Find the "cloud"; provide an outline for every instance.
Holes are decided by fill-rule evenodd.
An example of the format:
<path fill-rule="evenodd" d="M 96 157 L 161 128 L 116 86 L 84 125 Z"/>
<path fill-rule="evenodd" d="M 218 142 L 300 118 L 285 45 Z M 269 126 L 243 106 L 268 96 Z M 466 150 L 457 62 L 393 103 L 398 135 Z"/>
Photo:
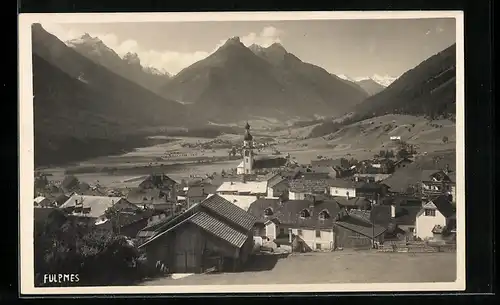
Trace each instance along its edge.
<path fill-rule="evenodd" d="M 222 40 L 215 44 L 214 49 L 210 51 L 205 51 L 181 52 L 169 50 L 164 50 L 146 49 L 142 48 L 136 40 L 130 39 L 124 41 L 120 41 L 117 36 L 112 33 L 87 32 L 90 36 L 99 38 L 110 48 L 122 57 L 128 52 L 137 53 L 143 66 L 148 66 L 167 71 L 172 74 L 176 74 L 186 67 L 209 56 L 225 43 L 227 39 Z M 241 42 L 245 45 L 257 44 L 262 46 L 267 47 L 274 43 L 281 42 L 280 36 L 284 33 L 275 27 L 270 26 L 264 28 L 258 33 L 252 32 L 240 37 Z M 41 25 L 49 32 L 53 34 L 63 41 L 79 38 L 86 32 L 77 31 L 63 27 L 58 24 L 45 23 Z"/>

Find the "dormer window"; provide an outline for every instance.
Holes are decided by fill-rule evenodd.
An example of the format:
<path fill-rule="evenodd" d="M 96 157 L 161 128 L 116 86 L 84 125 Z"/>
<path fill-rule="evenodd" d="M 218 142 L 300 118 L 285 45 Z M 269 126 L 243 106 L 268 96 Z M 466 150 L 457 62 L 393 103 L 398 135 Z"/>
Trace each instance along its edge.
<path fill-rule="evenodd" d="M 321 220 L 325 220 L 330 218 L 331 217 L 329 213 L 327 212 L 329 211 L 324 210 L 320 212 L 319 215 L 319 219 Z"/>
<path fill-rule="evenodd" d="M 267 208 L 266 210 L 265 208 L 264 215 L 267 216 L 271 216 L 273 215 L 273 211 L 272 208 Z"/>
<path fill-rule="evenodd" d="M 310 217 L 310 212 L 306 209 L 302 210 L 300 213 L 300 217 L 302 218 L 306 218 Z"/>

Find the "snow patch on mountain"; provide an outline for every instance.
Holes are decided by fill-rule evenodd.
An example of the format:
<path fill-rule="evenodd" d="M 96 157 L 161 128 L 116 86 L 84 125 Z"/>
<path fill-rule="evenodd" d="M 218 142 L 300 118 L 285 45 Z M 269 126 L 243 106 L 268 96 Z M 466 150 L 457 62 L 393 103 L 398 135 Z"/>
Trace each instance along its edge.
<path fill-rule="evenodd" d="M 386 75 L 382 76 L 377 74 L 372 75 L 374 76 L 368 77 L 359 77 L 355 78 L 356 83 L 357 82 L 370 79 L 385 87 L 387 87 L 399 77 L 394 77 Z"/>

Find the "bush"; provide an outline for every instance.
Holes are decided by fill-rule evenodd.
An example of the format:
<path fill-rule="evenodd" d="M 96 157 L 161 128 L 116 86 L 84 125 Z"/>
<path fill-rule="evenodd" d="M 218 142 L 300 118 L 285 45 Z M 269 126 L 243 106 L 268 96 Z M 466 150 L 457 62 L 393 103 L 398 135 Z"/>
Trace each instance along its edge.
<path fill-rule="evenodd" d="M 106 231 L 97 231 L 91 226 L 76 220 L 67 220 L 61 225 L 53 220 L 46 222 L 44 226 L 35 230 L 35 270 L 36 286 L 43 286 L 43 274 L 79 274 L 78 286 L 95 285 L 126 285 L 140 279 L 137 262 L 138 256 L 138 251 L 128 238 Z"/>

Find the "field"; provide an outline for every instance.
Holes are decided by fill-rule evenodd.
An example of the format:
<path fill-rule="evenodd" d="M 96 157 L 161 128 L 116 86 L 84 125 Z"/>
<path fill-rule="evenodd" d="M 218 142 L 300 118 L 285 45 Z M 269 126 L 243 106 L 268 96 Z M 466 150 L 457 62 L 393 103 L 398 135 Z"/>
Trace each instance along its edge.
<path fill-rule="evenodd" d="M 291 158 L 300 164 L 308 164 L 319 156 L 330 158 L 351 157 L 360 160 L 370 158 L 381 150 L 389 149 L 396 145 L 390 140 L 390 136 L 400 136 L 402 140 L 415 145 L 420 153 L 431 153 L 437 151 L 454 149 L 456 144 L 454 122 L 444 120 L 431 122 L 421 117 L 398 115 L 386 115 L 346 126 L 336 132 L 319 137 L 312 138 L 308 136 L 316 125 L 270 131 L 274 125 L 256 124 L 251 127 L 256 141 L 267 142 L 273 145 L 256 152 L 262 155 L 271 155 L 276 149 L 283 154 L 290 154 Z M 156 172 L 165 172 L 175 179 L 186 179 L 192 176 L 201 176 L 234 168 L 240 163 L 240 159 L 228 160 L 228 153 L 232 145 L 241 146 L 242 135 L 234 134 L 224 134 L 215 139 L 180 137 L 176 137 L 173 141 L 149 147 L 139 148 L 132 152 L 116 156 L 104 156 L 69 166 L 44 169 L 45 173 L 51 174 L 50 180 L 62 180 L 67 169 L 73 170 L 81 181 L 92 183 L 98 180 L 101 185 L 111 187 L 127 187 L 126 180 Z M 449 139 L 446 143 L 442 140 L 445 135 Z"/>
<path fill-rule="evenodd" d="M 245 272 L 212 274 L 194 274 L 179 279 L 161 278 L 144 282 L 140 285 L 221 285 L 268 284 L 308 284 L 349 283 L 399 283 L 422 282 L 454 282 L 456 278 L 456 253 L 380 253 L 368 251 L 341 251 L 343 252 L 325 253 L 295 254 L 277 260 L 272 256 L 261 256 L 263 259 L 250 265 Z"/>

